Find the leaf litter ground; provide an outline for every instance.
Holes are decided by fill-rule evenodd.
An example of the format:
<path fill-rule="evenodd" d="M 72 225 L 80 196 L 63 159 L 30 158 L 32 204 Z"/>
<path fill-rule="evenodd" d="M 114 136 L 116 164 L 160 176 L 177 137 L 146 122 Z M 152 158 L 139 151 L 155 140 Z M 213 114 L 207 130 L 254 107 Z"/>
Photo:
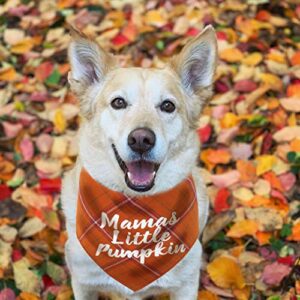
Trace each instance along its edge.
<path fill-rule="evenodd" d="M 215 94 L 203 111 L 198 131 L 202 146 L 199 162 L 210 199 L 210 219 L 202 238 L 205 251 L 198 299 L 300 299 L 300 264 L 298 258 L 300 251 L 300 191 L 299 182 L 300 158 L 300 6 L 297 0 L 275 1 L 250 0 L 246 1 L 197 1 L 193 0 L 145 1 L 88 1 L 60 0 L 56 1 L 2 0 L 0 4 L 0 152 L 0 300 L 24 299 L 71 299 L 70 278 L 64 262 L 64 245 L 67 240 L 60 201 L 61 177 L 74 163 L 77 152 L 76 132 L 80 122 L 78 104 L 67 85 L 68 63 L 66 53 L 69 37 L 65 24 L 70 23 L 97 40 L 106 49 L 116 54 L 121 64 L 148 67 L 162 67 L 170 56 L 178 52 L 188 39 L 198 34 L 204 25 L 211 24 L 216 28 L 220 55 L 215 84 Z"/>

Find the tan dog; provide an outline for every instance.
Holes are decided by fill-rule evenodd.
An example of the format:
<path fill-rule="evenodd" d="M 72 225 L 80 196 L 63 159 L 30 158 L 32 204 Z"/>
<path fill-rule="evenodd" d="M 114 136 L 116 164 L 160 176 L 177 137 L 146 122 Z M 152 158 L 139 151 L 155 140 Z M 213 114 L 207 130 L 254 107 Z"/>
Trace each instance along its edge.
<path fill-rule="evenodd" d="M 192 174 L 196 189 L 199 212 L 199 224 L 201 233 L 206 223 L 208 211 L 208 202 L 203 184 L 196 164 L 199 153 L 199 142 L 195 129 L 202 107 L 210 96 L 217 56 L 217 46 L 214 29 L 210 25 L 185 46 L 179 55 L 173 58 L 164 69 L 119 68 L 113 57 L 105 52 L 94 42 L 80 34 L 74 34 L 69 50 L 71 69 L 69 80 L 72 89 L 80 101 L 81 111 L 84 119 L 79 132 L 79 155 L 75 166 L 64 178 L 62 199 L 69 239 L 66 245 L 66 260 L 72 276 L 72 284 L 76 300 L 95 300 L 100 292 L 110 295 L 112 299 L 121 299 L 140 300 L 148 296 L 169 293 L 172 300 L 196 300 L 197 296 L 202 250 L 201 243 L 197 241 L 182 260 L 172 269 L 148 286 L 137 292 L 132 291 L 109 276 L 88 256 L 76 237 L 76 207 L 80 172 L 83 166 L 94 179 L 106 187 L 130 197 L 156 194 L 170 189 L 182 182 L 188 175 Z"/>

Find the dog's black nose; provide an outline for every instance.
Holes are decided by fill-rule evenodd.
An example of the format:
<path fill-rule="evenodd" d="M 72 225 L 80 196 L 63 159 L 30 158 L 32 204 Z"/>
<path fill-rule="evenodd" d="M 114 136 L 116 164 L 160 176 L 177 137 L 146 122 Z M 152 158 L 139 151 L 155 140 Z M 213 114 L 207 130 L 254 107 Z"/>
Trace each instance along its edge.
<path fill-rule="evenodd" d="M 147 151 L 148 151 L 154 147 L 156 138 L 154 132 L 148 128 L 137 128 L 130 133 L 128 137 L 128 144 L 129 146 L 132 150 L 141 154 Z"/>

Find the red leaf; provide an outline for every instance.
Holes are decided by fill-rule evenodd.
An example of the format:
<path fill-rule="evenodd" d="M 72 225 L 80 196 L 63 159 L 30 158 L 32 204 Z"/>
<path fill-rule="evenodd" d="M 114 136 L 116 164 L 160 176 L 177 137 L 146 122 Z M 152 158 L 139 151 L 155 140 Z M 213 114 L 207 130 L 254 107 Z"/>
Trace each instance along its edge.
<path fill-rule="evenodd" d="M 48 61 L 43 63 L 37 67 L 35 72 L 35 76 L 39 81 L 43 81 L 50 76 L 50 75 L 53 71 L 54 67 L 53 63 Z"/>
<path fill-rule="evenodd" d="M 198 129 L 198 134 L 200 138 L 201 143 L 204 143 L 208 141 L 211 135 L 212 131 L 212 129 L 210 125 L 208 123 L 205 127 Z"/>
<path fill-rule="evenodd" d="M 46 274 L 44 276 L 43 274 L 42 280 L 45 287 L 46 290 L 47 288 L 54 285 L 54 283 L 50 277 Z"/>
<path fill-rule="evenodd" d="M 10 188 L 4 184 L 0 184 L 0 201 L 3 200 L 4 200 L 10 197 L 12 192 Z"/>
<path fill-rule="evenodd" d="M 20 250 L 16 249 L 14 249 L 12 253 L 12 261 L 15 262 L 21 259 L 23 256 Z"/>
<path fill-rule="evenodd" d="M 277 260 L 278 263 L 284 264 L 289 266 L 293 266 L 295 259 L 295 257 L 290 255 L 290 256 L 283 257 L 279 257 Z"/>
<path fill-rule="evenodd" d="M 266 133 L 263 139 L 262 147 L 261 152 L 261 154 L 267 154 L 269 151 L 272 145 L 272 134 L 270 133 Z"/>
<path fill-rule="evenodd" d="M 201 32 L 197 29 L 193 27 L 191 28 L 189 28 L 185 35 L 188 36 L 195 36 L 199 34 L 197 33 Z"/>
<path fill-rule="evenodd" d="M 217 39 L 222 40 L 227 40 L 227 34 L 224 32 L 220 31 L 216 33 L 217 37 Z"/>
<path fill-rule="evenodd" d="M 61 178 L 47 179 L 49 178 L 43 178 L 41 179 L 40 180 L 40 190 L 47 193 L 59 193 L 61 189 Z"/>
<path fill-rule="evenodd" d="M 129 44 L 130 41 L 123 35 L 120 33 L 116 35 L 111 41 L 113 44 L 114 45 L 118 47 L 122 47 L 128 44 Z"/>
<path fill-rule="evenodd" d="M 238 91 L 239 92 L 250 92 L 255 90 L 256 88 L 257 90 L 257 84 L 254 82 L 250 80 L 241 80 L 237 82 L 236 82 L 234 86 L 234 90 Z"/>
<path fill-rule="evenodd" d="M 230 195 L 230 193 L 227 188 L 223 188 L 219 190 L 216 196 L 214 203 L 214 209 L 216 213 L 219 213 L 226 210 L 230 208 L 229 204 L 228 203 L 228 199 Z"/>

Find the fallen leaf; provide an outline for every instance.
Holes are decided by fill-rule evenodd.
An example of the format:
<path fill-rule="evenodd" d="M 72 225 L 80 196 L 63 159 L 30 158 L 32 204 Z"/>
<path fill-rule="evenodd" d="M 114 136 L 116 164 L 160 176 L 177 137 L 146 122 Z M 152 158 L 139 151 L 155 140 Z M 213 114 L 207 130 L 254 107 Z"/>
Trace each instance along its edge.
<path fill-rule="evenodd" d="M 7 67 L 0 69 L 0 81 L 9 81 L 7 82 L 13 81 L 17 78 L 17 74 L 16 70 L 12 67 Z"/>
<path fill-rule="evenodd" d="M 255 236 L 255 235 L 259 228 L 257 222 L 256 222 L 252 220 L 242 220 L 237 222 L 229 229 L 229 231 L 225 234 L 229 237 L 234 238 L 240 238 L 246 236 L 246 235 Z"/>
<path fill-rule="evenodd" d="M 215 198 L 214 203 L 214 209 L 216 213 L 219 213 L 230 208 L 228 201 L 230 194 L 229 190 L 225 188 L 223 188 L 219 190 Z"/>
<path fill-rule="evenodd" d="M 271 170 L 273 170 L 272 169 L 276 162 L 276 158 L 272 155 L 262 155 L 256 157 L 256 172 L 257 176 L 259 176 Z"/>
<path fill-rule="evenodd" d="M 240 178 L 240 174 L 238 171 L 234 170 L 222 174 L 216 175 L 212 175 L 211 178 L 212 181 L 215 186 L 221 188 L 228 187 L 238 182 Z"/>
<path fill-rule="evenodd" d="M 202 290 L 198 292 L 198 300 L 218 300 L 219 298 L 218 296 L 209 291 L 203 290 Z"/>
<path fill-rule="evenodd" d="M 243 59 L 244 56 L 242 52 L 237 48 L 229 48 L 220 52 L 219 55 L 220 59 L 224 60 L 224 61 L 232 63 L 239 62 Z"/>
<path fill-rule="evenodd" d="M 236 288 L 241 289 L 245 287 L 245 281 L 243 275 L 239 266 L 235 260 L 229 257 L 220 256 L 207 265 L 207 270 L 210 277 L 213 282 L 218 286 L 224 288 Z"/>
<path fill-rule="evenodd" d="M 23 257 L 23 258 L 13 263 L 13 267 L 14 277 L 16 284 L 17 288 L 21 290 L 22 291 L 31 293 L 35 294 L 39 294 L 41 289 L 41 283 L 39 277 L 31 270 L 30 269 L 30 264 L 27 258 Z"/>
<path fill-rule="evenodd" d="M 34 217 L 29 219 L 28 219 L 19 230 L 19 235 L 24 238 L 32 236 L 36 234 L 45 228 L 46 225 L 40 219 L 36 217 Z"/>
<path fill-rule="evenodd" d="M 298 98 L 286 98 L 280 99 L 280 104 L 282 105 L 285 110 L 295 112 L 300 112 L 300 97 Z"/>
<path fill-rule="evenodd" d="M 202 241 L 205 246 L 211 239 L 212 239 L 222 230 L 229 224 L 231 223 L 236 216 L 235 212 L 231 210 L 232 211 L 228 210 L 230 211 L 222 212 L 214 216 L 208 223 L 204 229 L 202 237 Z"/>
<path fill-rule="evenodd" d="M 234 190 L 233 193 L 234 198 L 235 198 L 241 201 L 250 201 L 254 196 L 251 190 L 244 187 L 240 187 L 240 188 Z"/>
<path fill-rule="evenodd" d="M 275 262 L 274 263 L 267 265 L 264 269 L 261 277 L 262 281 L 268 285 L 275 286 L 279 285 L 283 278 L 289 274 L 291 270 L 291 268 L 289 266 Z"/>

